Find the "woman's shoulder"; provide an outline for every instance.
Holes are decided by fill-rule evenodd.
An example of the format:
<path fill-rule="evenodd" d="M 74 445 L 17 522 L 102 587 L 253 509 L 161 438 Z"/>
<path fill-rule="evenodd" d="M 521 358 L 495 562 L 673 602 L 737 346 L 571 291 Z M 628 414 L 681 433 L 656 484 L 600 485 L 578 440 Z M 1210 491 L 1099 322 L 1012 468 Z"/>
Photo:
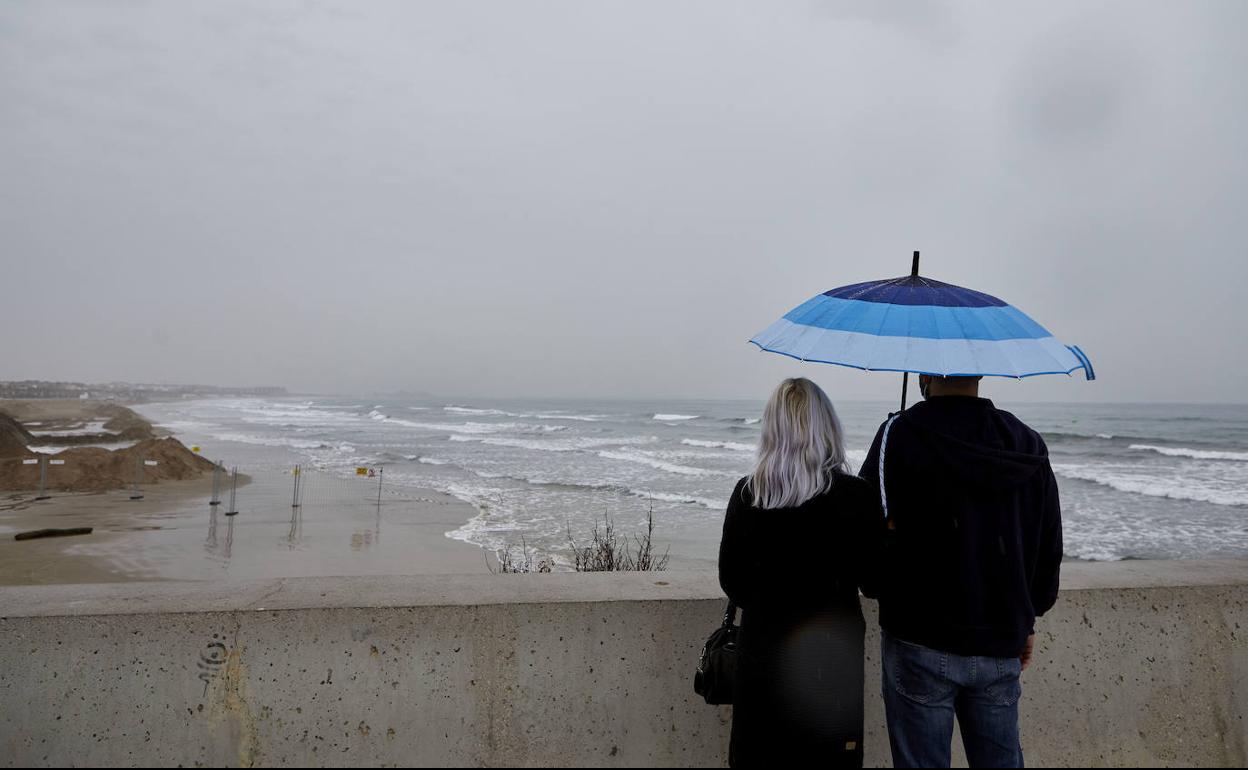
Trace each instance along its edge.
<path fill-rule="evenodd" d="M 859 500 L 873 494 L 872 486 L 869 482 L 855 475 L 835 472 L 834 480 L 827 493 L 829 497 L 840 500 L 848 499 Z"/>
<path fill-rule="evenodd" d="M 740 478 L 734 486 L 730 503 L 737 502 L 743 502 L 747 504 L 751 502 L 748 492 L 748 483 L 751 477 L 747 475 Z"/>
<path fill-rule="evenodd" d="M 835 473 L 835 482 L 833 486 L 841 485 L 843 489 L 858 491 L 869 490 L 871 486 L 870 482 L 856 475 L 837 471 Z"/>

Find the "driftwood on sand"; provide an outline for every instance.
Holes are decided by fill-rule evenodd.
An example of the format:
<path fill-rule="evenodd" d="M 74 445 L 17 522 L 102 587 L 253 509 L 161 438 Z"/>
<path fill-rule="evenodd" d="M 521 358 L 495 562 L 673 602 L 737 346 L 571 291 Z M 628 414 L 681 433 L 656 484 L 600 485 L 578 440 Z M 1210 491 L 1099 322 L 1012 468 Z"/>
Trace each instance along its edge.
<path fill-rule="evenodd" d="M 78 528 L 44 529 L 24 532 L 16 534 L 14 539 L 20 541 L 56 537 L 61 537 L 81 535 L 87 535 L 93 533 L 93 528 L 89 527 L 80 527 Z"/>

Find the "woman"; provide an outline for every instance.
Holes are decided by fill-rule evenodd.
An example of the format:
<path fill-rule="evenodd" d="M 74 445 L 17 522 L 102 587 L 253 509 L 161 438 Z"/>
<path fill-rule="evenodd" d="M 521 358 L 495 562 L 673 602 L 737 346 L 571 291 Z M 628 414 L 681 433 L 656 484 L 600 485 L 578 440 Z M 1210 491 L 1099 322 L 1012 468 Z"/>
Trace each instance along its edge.
<path fill-rule="evenodd" d="M 807 379 L 787 379 L 779 385 L 765 408 L 756 469 L 737 484 L 727 510 L 719 562 L 721 586 L 742 612 L 739 661 L 730 750 L 730 766 L 741 767 L 783 761 L 847 767 L 862 767 L 864 623 L 858 596 L 882 539 L 882 520 L 877 491 L 848 471 L 840 422 L 826 393 Z"/>

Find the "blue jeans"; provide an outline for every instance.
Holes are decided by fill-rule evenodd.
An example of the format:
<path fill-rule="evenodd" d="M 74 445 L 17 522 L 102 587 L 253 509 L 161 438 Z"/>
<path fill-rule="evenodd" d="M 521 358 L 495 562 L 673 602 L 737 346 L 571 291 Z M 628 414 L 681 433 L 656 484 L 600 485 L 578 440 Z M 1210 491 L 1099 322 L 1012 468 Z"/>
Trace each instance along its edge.
<path fill-rule="evenodd" d="M 883 695 L 894 768 L 949 767 L 955 713 L 960 726 L 965 750 L 970 767 L 1023 768 L 1023 759 L 1018 730 L 1018 703 L 1021 693 L 1021 664 L 1018 658 L 965 657 L 904 642 L 884 632 L 882 638 Z"/>

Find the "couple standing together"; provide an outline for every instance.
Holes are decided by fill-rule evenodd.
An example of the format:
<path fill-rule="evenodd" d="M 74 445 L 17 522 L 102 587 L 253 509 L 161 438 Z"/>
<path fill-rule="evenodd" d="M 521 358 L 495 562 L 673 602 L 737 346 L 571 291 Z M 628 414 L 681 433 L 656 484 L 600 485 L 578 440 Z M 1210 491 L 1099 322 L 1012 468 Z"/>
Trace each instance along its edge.
<path fill-rule="evenodd" d="M 864 626 L 858 591 L 880 601 L 882 690 L 894 767 L 949 767 L 955 714 L 971 767 L 1023 767 L 1018 728 L 1020 673 L 1031 661 L 1035 618 L 1054 606 L 1063 547 L 1058 492 L 1043 439 L 1015 417 L 978 396 L 978 378 L 921 377 L 925 401 L 889 419 L 879 430 L 857 478 L 848 474 L 841 424 L 827 395 L 806 378 L 781 382 L 765 408 L 756 469 L 736 485 L 726 515 L 719 565 L 721 586 L 742 614 L 729 764 L 741 767 L 787 760 L 808 764 L 861 767 L 863 754 Z"/>

